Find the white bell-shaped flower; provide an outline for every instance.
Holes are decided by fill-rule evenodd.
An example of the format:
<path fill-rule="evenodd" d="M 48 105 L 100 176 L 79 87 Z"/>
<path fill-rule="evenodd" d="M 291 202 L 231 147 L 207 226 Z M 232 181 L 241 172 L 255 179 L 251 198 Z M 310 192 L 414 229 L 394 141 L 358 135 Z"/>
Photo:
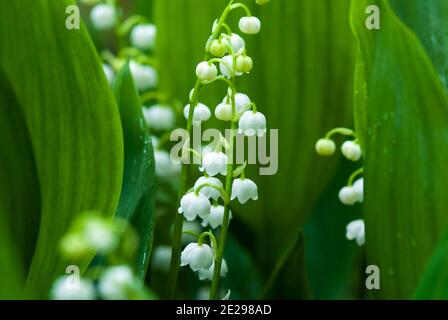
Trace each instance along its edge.
<path fill-rule="evenodd" d="M 203 61 L 198 64 L 196 68 L 196 76 L 202 81 L 212 81 L 216 79 L 218 71 L 215 65 L 206 61 Z"/>
<path fill-rule="evenodd" d="M 193 122 L 201 122 L 209 120 L 211 116 L 211 112 L 209 108 L 205 105 L 201 103 L 198 103 L 194 109 L 193 114 Z M 188 118 L 190 110 L 190 104 L 189 104 L 185 106 L 183 111 L 185 119 L 188 120 Z"/>
<path fill-rule="evenodd" d="M 231 46 L 234 53 L 237 53 L 242 50 L 245 46 L 245 42 L 243 38 L 237 34 L 236 33 L 232 33 L 229 37 L 224 37 L 222 41 L 224 42 L 225 41 L 229 44 L 230 41 L 230 46 Z"/>
<path fill-rule="evenodd" d="M 152 269 L 164 272 L 168 272 L 170 268 L 171 255 L 172 251 L 171 247 L 166 245 L 158 245 L 153 251 L 152 259 L 151 261 L 151 265 Z"/>
<path fill-rule="evenodd" d="M 266 118 L 262 113 L 249 110 L 244 112 L 239 121 L 239 133 L 243 133 L 247 136 L 252 136 L 257 135 L 260 137 L 264 136 L 266 132 Z"/>
<path fill-rule="evenodd" d="M 107 300 L 127 300 L 129 296 L 130 289 L 134 287 L 136 279 L 131 268 L 126 265 L 120 265 L 118 266 L 108 267 L 104 273 L 100 276 L 98 287 L 102 299 Z"/>
<path fill-rule="evenodd" d="M 233 200 L 237 198 L 241 204 L 245 204 L 249 199 L 256 200 L 258 199 L 258 192 L 257 185 L 251 180 L 246 178 L 244 179 L 236 179 L 233 181 L 232 188 L 231 200 Z"/>
<path fill-rule="evenodd" d="M 143 65 L 133 61 L 131 61 L 129 67 L 130 65 L 130 70 L 134 81 L 136 86 L 139 91 L 145 91 L 149 89 L 152 89 L 156 87 L 158 83 L 158 74 L 156 70 L 152 67 L 147 65 Z"/>
<path fill-rule="evenodd" d="M 111 66 L 107 64 L 103 64 L 103 71 L 110 85 L 112 85 L 115 75 L 114 71 Z"/>
<path fill-rule="evenodd" d="M 87 279 L 79 278 L 81 279 L 76 279 L 71 276 L 62 276 L 57 278 L 54 283 L 50 292 L 50 298 L 53 300 L 92 300 L 96 299 L 96 294 L 94 285 L 92 281 Z"/>
<path fill-rule="evenodd" d="M 320 155 L 323 156 L 330 156 L 334 154 L 336 149 L 336 145 L 334 141 L 330 139 L 319 139 L 316 144 L 315 147 L 316 152 Z"/>
<path fill-rule="evenodd" d="M 227 169 L 228 159 L 227 155 L 222 152 L 218 152 L 215 151 L 207 153 L 203 158 L 202 161 L 202 166 L 199 170 L 204 171 L 210 176 L 214 176 L 218 174 L 225 175 L 227 174 Z"/>
<path fill-rule="evenodd" d="M 251 57 L 244 55 L 239 55 L 236 61 L 236 70 L 243 73 L 249 73 L 253 68 L 253 61 Z"/>
<path fill-rule="evenodd" d="M 353 205 L 360 200 L 359 199 L 357 192 L 353 186 L 345 186 L 340 190 L 338 195 L 341 202 L 346 205 Z"/>
<path fill-rule="evenodd" d="M 232 107 L 230 104 L 226 103 L 220 103 L 215 109 L 215 115 L 218 120 L 225 121 L 231 121 L 232 119 Z"/>
<path fill-rule="evenodd" d="M 208 269 L 213 263 L 214 258 L 212 248 L 207 244 L 189 243 L 181 253 L 181 266 L 189 265 L 193 271 L 197 271 L 201 269 Z"/>
<path fill-rule="evenodd" d="M 209 268 L 205 269 L 200 269 L 198 273 L 198 276 L 201 281 L 206 280 L 210 280 L 210 282 L 213 278 L 214 270 L 215 266 L 214 261 L 213 263 Z M 221 277 L 225 277 L 228 272 L 228 267 L 226 262 L 223 258 L 221 265 L 220 275 Z"/>
<path fill-rule="evenodd" d="M 361 203 L 363 202 L 364 198 L 364 189 L 363 184 L 364 186 L 363 179 L 364 178 L 359 178 L 353 183 L 353 187 L 356 193 L 357 197 L 357 201 Z"/>
<path fill-rule="evenodd" d="M 183 214 L 187 221 L 191 221 L 195 220 L 197 216 L 203 219 L 207 217 L 210 214 L 211 206 L 209 199 L 201 193 L 196 194 L 195 192 L 190 192 L 183 196 L 181 200 L 179 209 L 178 210 L 179 214 Z"/>
<path fill-rule="evenodd" d="M 222 74 L 223 75 L 228 78 L 231 78 L 233 75 L 240 76 L 244 74 L 241 72 L 236 71 L 235 68 L 233 61 L 233 56 L 232 55 L 228 55 L 221 58 L 222 62 L 220 62 L 220 70 Z"/>
<path fill-rule="evenodd" d="M 175 125 L 176 120 L 174 112 L 169 106 L 157 104 L 145 109 L 144 107 L 143 111 L 145 120 L 148 126 L 149 127 L 157 131 L 166 131 L 172 129 Z"/>
<path fill-rule="evenodd" d="M 356 240 L 357 244 L 361 246 L 365 244 L 365 227 L 364 220 L 362 219 L 358 219 L 353 221 L 352 221 L 347 225 L 346 230 L 346 238 L 349 240 Z"/>
<path fill-rule="evenodd" d="M 104 220 L 92 217 L 86 221 L 83 231 L 83 236 L 86 243 L 90 248 L 101 253 L 107 253 L 115 250 L 119 243 L 119 239 L 118 235 L 113 228 L 109 221 L 104 221 Z"/>
<path fill-rule="evenodd" d="M 251 16 L 249 17 L 242 17 L 239 22 L 239 28 L 242 32 L 246 34 L 253 35 L 259 33 L 261 29 L 261 22 L 257 17 Z"/>
<path fill-rule="evenodd" d="M 251 104 L 251 100 L 250 99 L 246 94 L 240 93 L 236 93 L 235 96 L 235 106 L 236 112 L 240 115 L 246 111 L 247 106 Z M 229 88 L 229 92 L 228 95 L 223 98 L 223 103 L 227 103 L 230 104 L 231 102 L 231 97 L 230 99 L 231 94 L 231 90 Z"/>
<path fill-rule="evenodd" d="M 212 229 L 215 229 L 221 226 L 222 226 L 223 222 L 224 214 L 224 206 L 220 205 L 212 205 L 210 212 L 210 213 L 204 220 L 203 218 L 202 226 L 206 228 L 209 224 Z M 233 218 L 232 217 L 232 214 L 229 210 L 229 219 Z"/>
<path fill-rule="evenodd" d="M 181 167 L 180 162 L 176 162 L 172 161 L 170 155 L 167 151 L 163 150 L 155 150 L 154 154 L 156 175 L 159 177 L 164 178 L 169 178 L 174 176 L 180 173 Z"/>
<path fill-rule="evenodd" d="M 100 30 L 109 30 L 115 27 L 117 20 L 117 14 L 116 10 L 114 6 L 109 4 L 98 4 L 91 10 L 90 15 L 92 23 L 95 29 Z"/>
<path fill-rule="evenodd" d="M 357 143 L 353 141 L 347 141 L 345 142 L 344 142 L 341 148 L 341 151 L 344 156 L 349 160 L 353 161 L 357 161 L 361 158 L 362 154 L 361 146 Z"/>
<path fill-rule="evenodd" d="M 203 176 L 198 179 L 195 183 L 194 188 L 195 190 L 201 186 L 201 185 L 208 184 L 214 186 L 218 188 L 223 188 L 223 183 L 218 179 L 214 177 L 207 177 Z M 215 200 L 218 200 L 220 196 L 220 191 L 212 187 L 208 186 L 204 186 L 200 188 L 200 193 L 207 197 L 209 199 L 211 198 Z"/>
<path fill-rule="evenodd" d="M 131 44 L 135 47 L 142 50 L 152 50 L 155 46 L 157 29 L 154 24 L 147 23 L 149 24 L 140 24 L 134 27 L 132 30 L 130 38 L 131 38 Z"/>

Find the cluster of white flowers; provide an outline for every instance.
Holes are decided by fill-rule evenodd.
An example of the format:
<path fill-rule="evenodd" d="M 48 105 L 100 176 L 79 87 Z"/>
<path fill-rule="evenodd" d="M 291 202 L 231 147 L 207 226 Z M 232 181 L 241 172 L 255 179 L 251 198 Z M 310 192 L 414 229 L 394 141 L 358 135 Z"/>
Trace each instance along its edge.
<path fill-rule="evenodd" d="M 228 84 L 228 89 L 224 97 L 216 106 L 213 113 L 208 106 L 198 101 L 198 91 L 197 86 L 190 93 L 190 103 L 184 107 L 184 117 L 193 125 L 197 125 L 210 119 L 214 113 L 218 120 L 231 123 L 233 128 L 237 128 L 229 139 L 234 139 L 237 133 L 248 136 L 256 136 L 263 137 L 266 133 L 266 117 L 256 109 L 256 106 L 247 95 L 236 90 L 235 79 L 252 71 L 254 64 L 253 59 L 247 55 L 245 40 L 239 35 L 230 31 L 230 26 L 228 33 L 220 33 L 220 20 L 215 21 L 209 41 L 206 48 L 208 59 L 197 64 L 196 71 L 196 76 L 202 87 L 218 80 Z M 227 232 L 227 226 L 223 225 L 225 220 L 230 222 L 232 215 L 228 207 L 231 201 L 237 199 L 241 204 L 245 204 L 249 199 L 258 200 L 258 191 L 255 182 L 245 177 L 244 167 L 236 174 L 233 165 L 229 164 L 233 157 L 232 140 L 225 140 L 201 152 L 201 165 L 199 169 L 204 174 L 195 182 L 193 187 L 181 198 L 178 212 L 188 221 L 193 221 L 200 217 L 203 226 L 213 229 L 221 228 L 221 232 Z M 203 233 L 199 241 L 189 243 L 181 253 L 181 266 L 189 266 L 193 271 L 197 271 L 200 280 L 212 280 L 216 261 L 221 265 L 219 276 L 224 277 L 228 270 L 227 264 L 222 257 L 217 257 L 217 246 L 224 245 L 211 240 L 211 246 L 202 242 Z M 239 28 L 242 33 L 250 35 L 257 34 L 261 29 L 261 23 L 259 19 L 249 14 L 247 7 L 248 15 L 241 18 L 239 22 Z M 226 179 L 226 187 L 218 176 L 226 177 L 231 174 L 231 179 Z M 214 239 L 213 235 L 210 230 L 209 236 Z M 268 1 L 259 1 L 262 5 Z"/>
<path fill-rule="evenodd" d="M 59 277 L 53 284 L 50 294 L 50 298 L 54 300 L 93 300 L 97 299 L 108 300 L 126 300 L 141 296 L 144 289 L 143 284 L 135 275 L 131 268 L 127 265 L 118 265 L 105 268 L 98 279 L 97 283 L 87 278 L 77 278 L 73 275 L 67 275 Z"/>
<path fill-rule="evenodd" d="M 357 203 L 363 203 L 364 199 L 364 179 L 360 178 L 354 180 L 359 174 L 363 172 L 362 168 L 352 174 L 347 185 L 340 189 L 338 196 L 340 201 L 345 205 L 353 205 Z M 356 137 L 356 133 L 352 130 L 344 128 L 336 128 L 327 133 L 326 137 L 318 140 L 315 146 L 316 151 L 319 155 L 326 156 L 332 156 L 336 150 L 336 143 L 330 138 L 333 134 L 338 133 L 343 135 Z M 365 243 L 365 235 L 364 222 L 362 219 L 358 219 L 349 223 L 347 226 L 346 238 L 349 240 L 356 240 L 357 244 L 361 246 Z M 362 149 L 357 139 L 345 141 L 341 147 L 341 152 L 344 157 L 349 160 L 355 162 L 359 161 L 362 157 Z"/>

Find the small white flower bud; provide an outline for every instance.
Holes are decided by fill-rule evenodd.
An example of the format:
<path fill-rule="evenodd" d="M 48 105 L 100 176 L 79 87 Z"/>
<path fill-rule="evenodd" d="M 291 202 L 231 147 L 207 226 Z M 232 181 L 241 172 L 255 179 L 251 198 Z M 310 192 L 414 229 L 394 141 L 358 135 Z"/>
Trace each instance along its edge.
<path fill-rule="evenodd" d="M 231 42 L 230 43 L 229 45 L 231 46 L 234 53 L 237 53 L 245 47 L 245 42 L 243 38 L 237 34 L 233 33 L 232 34 L 229 38 L 225 38 L 221 41 L 227 41 L 227 43 Z"/>
<path fill-rule="evenodd" d="M 330 156 L 334 154 L 336 149 L 336 146 L 333 140 L 329 139 L 319 139 L 316 144 L 315 147 L 316 152 L 320 155 L 323 156 Z"/>
<path fill-rule="evenodd" d="M 215 109 L 215 115 L 218 120 L 225 121 L 231 121 L 232 119 L 232 107 L 230 104 L 224 103 L 220 103 Z"/>
<path fill-rule="evenodd" d="M 50 294 L 50 298 L 53 300 L 92 300 L 96 299 L 96 294 L 94 285 L 92 281 L 85 279 L 80 278 L 79 281 L 69 278 L 72 276 L 62 276 L 57 278 L 52 287 Z"/>
<path fill-rule="evenodd" d="M 181 266 L 189 265 L 193 271 L 197 271 L 201 269 L 208 269 L 213 263 L 214 258 L 213 256 L 213 252 L 210 246 L 206 244 L 190 243 L 184 249 L 181 254 Z"/>
<path fill-rule="evenodd" d="M 247 56 L 239 55 L 236 61 L 236 70 L 243 73 L 248 73 L 252 70 L 253 66 L 253 61 L 251 57 Z"/>
<path fill-rule="evenodd" d="M 107 64 L 103 64 L 103 71 L 110 85 L 112 85 L 115 75 L 114 71 L 111 66 L 110 66 Z"/>
<path fill-rule="evenodd" d="M 339 198 L 342 203 L 346 205 L 353 205 L 359 200 L 358 195 L 355 189 L 351 186 L 344 186 L 339 192 Z"/>
<path fill-rule="evenodd" d="M 115 7 L 113 5 L 105 4 L 99 4 L 92 8 L 90 15 L 93 26 L 98 30 L 107 30 L 111 29 L 116 26 L 117 20 L 117 15 Z"/>
<path fill-rule="evenodd" d="M 346 238 L 349 240 L 356 240 L 357 244 L 361 246 L 365 244 L 365 226 L 364 221 L 363 219 L 359 219 L 357 220 L 352 221 L 347 225 L 346 230 Z"/>
<path fill-rule="evenodd" d="M 131 44 L 135 47 L 142 50 L 150 50 L 155 47 L 156 35 L 157 31 L 156 27 L 152 24 L 139 24 L 133 28 L 130 36 L 131 40 Z"/>
<path fill-rule="evenodd" d="M 214 270 L 215 266 L 214 263 L 207 269 L 200 269 L 198 274 L 199 278 L 201 281 L 206 280 L 210 280 L 210 282 L 213 278 Z M 220 277 L 225 277 L 228 271 L 228 267 L 226 261 L 223 259 L 221 264 Z"/>
<path fill-rule="evenodd" d="M 202 226 L 206 228 L 209 224 L 211 228 L 215 229 L 222 225 L 223 224 L 224 212 L 224 206 L 220 205 L 213 205 L 211 208 L 210 214 L 204 220 L 203 218 Z M 229 212 L 229 217 L 231 220 L 232 216 L 232 215 L 230 211 Z"/>
<path fill-rule="evenodd" d="M 179 214 L 183 214 L 187 221 L 191 221 L 195 220 L 197 216 L 203 219 L 207 217 L 210 213 L 211 206 L 210 202 L 207 197 L 200 193 L 198 195 L 194 192 L 190 192 L 183 196 L 181 200 L 179 209 L 178 210 Z"/>
<path fill-rule="evenodd" d="M 253 17 L 242 17 L 239 22 L 239 28 L 242 32 L 246 34 L 253 35 L 259 33 L 261 29 L 261 24 L 260 20 L 256 17 L 252 16 Z"/>
<path fill-rule="evenodd" d="M 129 298 L 129 292 L 135 285 L 136 280 L 132 271 L 130 267 L 126 265 L 121 265 L 119 266 L 108 267 L 104 273 L 100 276 L 98 287 L 102 299 L 107 300 L 125 300 Z"/>
<path fill-rule="evenodd" d="M 158 75 L 156 70 L 152 67 L 147 65 L 143 65 L 133 61 L 131 61 L 129 65 L 132 76 L 136 86 L 139 91 L 145 91 L 149 89 L 152 89 L 156 87 L 158 83 Z"/>
<path fill-rule="evenodd" d="M 341 148 L 341 151 L 344 156 L 349 160 L 353 161 L 357 161 L 361 158 L 362 154 L 362 152 L 361 148 L 359 144 L 354 142 L 355 141 L 347 141 L 345 142 L 344 142 Z"/>
<path fill-rule="evenodd" d="M 231 200 L 234 200 L 236 197 L 241 204 L 245 204 L 249 199 L 256 200 L 258 199 L 258 193 L 257 186 L 252 180 L 248 179 L 235 179 L 232 185 L 232 189 Z"/>
<path fill-rule="evenodd" d="M 216 79 L 217 75 L 217 69 L 215 65 L 211 63 L 204 61 L 200 63 L 199 63 L 196 68 L 196 74 L 198 78 L 202 81 L 212 81 Z"/>
<path fill-rule="evenodd" d="M 220 41 L 216 39 L 214 40 L 213 40 L 210 47 L 210 51 L 213 56 L 219 57 L 223 57 L 225 54 L 227 50 L 226 51 L 226 46 Z"/>
<path fill-rule="evenodd" d="M 211 116 L 211 112 L 209 108 L 205 105 L 201 103 L 198 103 L 194 109 L 193 114 L 193 121 L 196 122 L 201 122 L 209 120 Z M 185 119 L 188 120 L 190 109 L 190 104 L 189 104 L 184 107 L 184 111 L 183 111 Z"/>
<path fill-rule="evenodd" d="M 202 171 L 206 170 L 205 171 L 208 175 L 213 177 L 219 173 L 222 175 L 226 175 L 227 173 L 227 169 L 228 159 L 227 155 L 222 152 L 218 152 L 214 151 L 215 152 L 210 152 L 205 155 L 202 160 L 202 167 L 199 169 Z"/>
<path fill-rule="evenodd" d="M 239 133 L 243 133 L 247 136 L 252 136 L 257 135 L 260 137 L 264 136 L 266 132 L 266 118 L 262 113 L 258 112 L 254 112 L 251 110 L 247 110 L 249 111 L 244 112 L 239 121 Z"/>
<path fill-rule="evenodd" d="M 157 131 L 164 131 L 172 129 L 175 125 L 175 115 L 172 109 L 168 106 L 156 104 L 148 108 L 143 108 L 143 112 L 145 120 L 148 126 L 149 127 Z"/>
<path fill-rule="evenodd" d="M 359 178 L 353 183 L 353 187 L 356 193 L 358 199 L 356 200 L 361 203 L 362 203 L 364 199 L 363 182 L 363 178 Z"/>
<path fill-rule="evenodd" d="M 117 233 L 113 229 L 111 224 L 107 221 L 97 218 L 90 218 L 86 221 L 83 232 L 83 237 L 90 248 L 97 251 L 101 253 L 107 253 L 115 250 L 118 245 L 119 241 L 119 237 Z"/>
<path fill-rule="evenodd" d="M 223 188 L 223 183 L 218 179 L 214 177 L 203 177 L 205 176 L 201 177 L 196 181 L 194 186 L 195 190 L 201 186 L 201 185 L 208 184 L 214 186 L 218 188 Z M 207 197 L 208 199 L 213 198 L 211 199 L 217 200 L 219 199 L 221 194 L 220 191 L 212 187 L 207 186 L 204 186 L 200 188 L 200 193 Z"/>
<path fill-rule="evenodd" d="M 181 168 L 180 163 L 177 163 L 173 161 L 172 160 L 169 153 L 167 151 L 163 150 L 156 150 L 154 153 L 155 165 L 156 175 L 161 178 L 170 178 L 177 175 L 180 171 Z"/>
<path fill-rule="evenodd" d="M 247 106 L 252 103 L 251 102 L 250 98 L 245 94 L 241 93 L 236 93 L 235 96 L 235 105 L 238 119 L 241 114 L 247 110 Z M 228 95 L 224 97 L 222 102 L 230 104 L 231 102 L 231 91 L 230 89 Z"/>
<path fill-rule="evenodd" d="M 151 264 L 152 269 L 164 272 L 168 272 L 170 268 L 171 255 L 172 251 L 170 246 L 164 245 L 159 245 L 154 249 Z"/>
<path fill-rule="evenodd" d="M 234 71 L 233 56 L 231 55 L 226 55 L 228 56 L 224 56 L 221 60 L 223 61 L 220 64 L 220 70 L 222 74 L 223 75 L 228 78 L 231 78 L 233 75 L 240 76 L 244 73 L 242 73 L 235 70 Z"/>

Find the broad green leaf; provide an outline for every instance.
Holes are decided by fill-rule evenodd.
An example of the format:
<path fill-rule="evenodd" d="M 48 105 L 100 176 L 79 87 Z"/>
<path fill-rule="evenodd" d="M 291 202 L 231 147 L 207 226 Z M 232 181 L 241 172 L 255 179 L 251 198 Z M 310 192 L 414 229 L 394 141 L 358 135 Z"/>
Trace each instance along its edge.
<path fill-rule="evenodd" d="M 311 299 L 311 294 L 307 278 L 307 274 L 305 258 L 305 244 L 303 232 L 301 229 L 297 234 L 295 239 L 281 255 L 277 261 L 262 291 L 261 298 L 275 297 L 277 299 Z"/>
<path fill-rule="evenodd" d="M 448 203 L 444 190 L 448 176 L 446 161 L 448 157 L 448 98 L 440 80 L 444 71 L 440 59 L 429 59 L 437 56 L 434 48 L 428 47 L 429 56 L 422 43 L 431 43 L 433 31 L 419 29 L 419 33 L 425 40 L 420 40 L 415 33 L 396 16 L 388 1 L 384 0 L 371 1 L 361 0 L 352 2 L 351 19 L 353 30 L 359 42 L 359 50 L 355 91 L 357 128 L 364 146 L 365 160 L 365 216 L 368 264 L 379 265 L 381 272 L 381 289 L 375 293 L 381 298 L 410 298 L 438 240 L 446 228 Z M 365 26 L 365 8 L 372 3 L 380 7 L 381 13 L 381 30 L 368 30 Z M 412 0 L 408 1 L 394 1 L 394 8 L 402 8 L 407 21 L 415 21 L 417 16 L 412 17 L 405 12 L 412 12 L 416 15 L 421 1 Z M 441 21 L 436 10 L 418 11 L 418 19 L 424 21 Z M 440 1 L 427 2 L 428 7 L 442 8 Z M 446 46 L 442 52 L 448 52 Z M 412 22 L 413 27 L 419 25 Z M 441 40 L 440 45 L 446 44 Z"/>
<path fill-rule="evenodd" d="M 153 235 L 155 211 L 154 176 L 154 156 L 152 143 L 147 130 L 137 92 L 128 65 L 126 65 L 117 76 L 114 82 L 114 91 L 117 104 L 118 104 L 122 121 L 125 149 L 124 174 L 122 191 L 119 206 L 117 210 L 116 216 L 129 221 L 136 230 L 139 236 L 140 243 L 137 255 L 136 267 L 137 273 L 140 277 L 144 278 L 147 270 L 153 239 Z"/>
<path fill-rule="evenodd" d="M 338 198 L 338 191 L 347 183 L 347 177 L 356 169 L 356 165 L 344 162 L 328 188 L 323 192 L 313 213 L 305 226 L 304 231 L 306 242 L 306 261 L 311 292 L 314 299 L 336 299 L 359 298 L 355 290 L 357 284 L 355 280 L 362 263 L 361 254 L 356 242 L 347 240 L 345 236 L 347 223 L 355 219 L 360 219 L 362 212 L 362 205 L 348 206 L 342 204 Z"/>
<path fill-rule="evenodd" d="M 238 219 L 244 219 L 256 233 L 257 253 L 266 273 L 270 271 L 278 257 L 279 248 L 286 247 L 295 237 L 298 227 L 302 225 L 337 168 L 338 160 L 319 158 L 314 152 L 314 142 L 332 127 L 343 125 L 350 126 L 354 51 L 353 38 L 348 24 L 349 1 L 341 0 L 336 3 L 332 0 L 275 0 L 264 6 L 256 6 L 254 1 L 248 2 L 255 15 L 259 16 L 262 22 L 262 32 L 255 36 L 244 36 L 247 41 L 247 53 L 254 58 L 254 71 L 243 80 L 238 79 L 238 87 L 256 102 L 259 110 L 266 115 L 269 128 L 279 128 L 279 170 L 275 176 L 260 176 L 253 170 L 248 170 L 248 178 L 254 179 L 259 186 L 259 201 L 235 208 L 238 213 Z M 228 2 L 224 0 L 211 1 L 193 0 L 188 1 L 170 0 L 157 0 L 156 5 L 156 16 L 159 33 L 157 52 L 161 67 L 161 88 L 171 96 L 187 103 L 188 92 L 195 83 L 194 72 L 196 64 L 201 61 L 213 21 L 218 17 Z M 201 100 L 214 108 L 226 94 L 226 88 L 217 84 L 204 88 Z M 230 26 L 239 34 L 237 19 L 245 12 L 237 10 L 233 13 Z M 218 122 L 212 122 L 208 125 L 214 126 Z"/>
<path fill-rule="evenodd" d="M 76 216 L 87 210 L 97 210 L 109 216 L 115 212 L 121 190 L 123 163 L 123 149 L 122 134 L 119 116 L 111 91 L 105 78 L 97 55 L 84 27 L 79 30 L 67 30 L 66 25 L 66 7 L 75 3 L 68 0 L 50 1 L 19 0 L 0 2 L 0 65 L 16 96 L 25 120 L 34 154 L 36 169 L 40 187 L 41 207 L 40 225 L 35 251 L 26 285 L 27 290 L 45 299 L 51 283 L 57 275 L 64 273 L 67 263 L 58 255 L 58 242 Z M 90 261 L 84 261 L 78 266 L 83 270 Z"/>
<path fill-rule="evenodd" d="M 420 280 L 413 298 L 420 299 L 429 299 L 433 300 L 444 299 L 444 300 L 448 299 L 448 233 L 445 233 L 445 235 L 438 244 Z"/>

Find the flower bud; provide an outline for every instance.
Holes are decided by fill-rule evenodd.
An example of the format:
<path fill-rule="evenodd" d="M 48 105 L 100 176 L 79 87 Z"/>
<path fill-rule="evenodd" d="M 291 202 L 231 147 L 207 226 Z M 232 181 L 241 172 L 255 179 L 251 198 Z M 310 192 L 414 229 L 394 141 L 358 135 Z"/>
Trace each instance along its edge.
<path fill-rule="evenodd" d="M 229 38 L 225 38 L 221 41 L 227 41 L 227 43 L 231 46 L 234 53 L 237 53 L 245 47 L 245 42 L 243 38 L 237 34 L 233 33 L 232 33 Z"/>
<path fill-rule="evenodd" d="M 338 195 L 341 202 L 346 205 L 354 205 L 359 199 L 358 195 L 355 189 L 351 186 L 345 186 L 339 191 L 339 195 Z"/>
<path fill-rule="evenodd" d="M 141 24 L 136 26 L 132 29 L 131 36 L 130 35 L 132 45 L 137 48 L 143 50 L 149 50 L 153 49 L 155 45 L 157 29 L 153 24 Z"/>
<path fill-rule="evenodd" d="M 191 221 L 195 220 L 197 216 L 203 219 L 207 217 L 210 213 L 211 206 L 210 202 L 207 197 L 200 193 L 198 195 L 194 192 L 190 192 L 182 197 L 178 211 L 179 214 L 183 214 L 186 220 Z"/>
<path fill-rule="evenodd" d="M 361 148 L 359 144 L 353 141 L 348 141 L 344 142 L 341 148 L 341 152 L 348 160 L 355 161 L 353 162 L 358 161 L 361 157 L 362 156 L 362 152 Z"/>
<path fill-rule="evenodd" d="M 356 240 L 357 244 L 361 246 L 365 244 L 365 227 L 364 220 L 362 219 L 358 219 L 353 221 L 352 221 L 347 225 L 346 230 L 346 238 L 349 240 Z"/>
<path fill-rule="evenodd" d="M 164 131 L 172 129 L 175 125 L 175 115 L 172 109 L 168 106 L 156 104 L 148 108 L 144 108 L 143 111 L 144 117 L 146 122 L 149 127 L 157 131 Z"/>
<path fill-rule="evenodd" d="M 357 195 L 358 201 L 358 202 L 362 203 L 364 199 L 364 191 L 363 184 L 364 186 L 363 179 L 364 178 L 359 178 L 353 183 L 353 187 Z"/>
<path fill-rule="evenodd" d="M 208 269 L 213 263 L 214 258 L 213 256 L 213 252 L 210 246 L 206 244 L 190 243 L 184 249 L 181 254 L 181 266 L 189 265 L 193 271 L 197 271 L 201 269 Z"/>
<path fill-rule="evenodd" d="M 258 199 L 258 193 L 257 186 L 252 180 L 248 179 L 235 179 L 232 185 L 232 189 L 231 200 L 234 200 L 236 197 L 241 204 L 242 204 L 246 203 L 249 199 L 256 200 Z"/>
<path fill-rule="evenodd" d="M 224 103 L 220 103 L 215 109 L 215 114 L 216 118 L 222 121 L 231 121 L 232 119 L 232 107 L 230 104 Z"/>
<path fill-rule="evenodd" d="M 219 57 L 223 57 L 225 54 L 227 50 L 226 51 L 226 46 L 220 41 L 216 39 L 214 39 L 210 47 L 210 51 L 213 56 Z"/>
<path fill-rule="evenodd" d="M 198 103 L 194 109 L 193 114 L 193 122 L 200 122 L 207 121 L 211 116 L 211 112 L 209 108 L 205 105 L 201 103 Z M 189 104 L 185 106 L 183 111 L 185 119 L 188 120 L 190 109 L 190 104 Z"/>
<path fill-rule="evenodd" d="M 319 139 L 316 144 L 315 147 L 316 152 L 320 155 L 323 156 L 330 156 L 334 154 L 336 149 L 336 146 L 333 140 L 329 139 Z"/>
<path fill-rule="evenodd" d="M 212 81 L 216 79 L 217 75 L 217 69 L 215 65 L 211 63 L 204 61 L 200 63 L 199 63 L 196 68 L 196 74 L 198 78 L 202 81 Z"/>
<path fill-rule="evenodd" d="M 246 34 L 253 35 L 259 33 L 261 29 L 261 24 L 260 20 L 256 17 L 252 16 L 250 17 L 242 17 L 239 22 L 239 27 L 241 31 L 242 32 Z"/>
<path fill-rule="evenodd" d="M 105 4 L 97 4 L 91 11 L 90 15 L 93 26 L 98 30 L 107 30 L 111 29 L 116 26 L 117 20 L 117 16 L 115 7 L 113 5 Z"/>
<path fill-rule="evenodd" d="M 158 83 L 158 76 L 157 72 L 154 68 L 150 66 L 137 63 L 138 62 L 131 61 L 129 65 L 132 76 L 136 86 L 139 91 L 145 91 L 156 87 Z"/>
<path fill-rule="evenodd" d="M 243 73 L 248 73 L 252 70 L 253 66 L 253 61 L 251 57 L 243 55 L 239 55 L 236 61 L 236 70 Z"/>
<path fill-rule="evenodd" d="M 266 119 L 263 114 L 259 112 L 255 112 L 251 110 L 247 110 L 249 111 L 244 112 L 239 121 L 239 133 L 243 133 L 247 136 L 252 136 L 257 135 L 262 138 L 266 132 Z"/>
<path fill-rule="evenodd" d="M 219 172 L 222 176 L 227 174 L 227 169 L 228 159 L 227 155 L 222 152 L 218 152 L 214 151 L 206 154 L 205 155 L 202 160 L 202 166 L 201 171 L 205 171 L 209 176 L 214 176 L 218 174 Z"/>
<path fill-rule="evenodd" d="M 233 56 L 231 55 L 226 55 L 228 56 L 224 56 L 221 60 L 223 61 L 220 64 L 220 70 L 222 74 L 223 75 L 228 78 L 230 78 L 235 75 L 238 76 L 240 76 L 244 73 L 239 72 L 234 69 L 234 66 L 233 61 L 234 63 Z"/>

